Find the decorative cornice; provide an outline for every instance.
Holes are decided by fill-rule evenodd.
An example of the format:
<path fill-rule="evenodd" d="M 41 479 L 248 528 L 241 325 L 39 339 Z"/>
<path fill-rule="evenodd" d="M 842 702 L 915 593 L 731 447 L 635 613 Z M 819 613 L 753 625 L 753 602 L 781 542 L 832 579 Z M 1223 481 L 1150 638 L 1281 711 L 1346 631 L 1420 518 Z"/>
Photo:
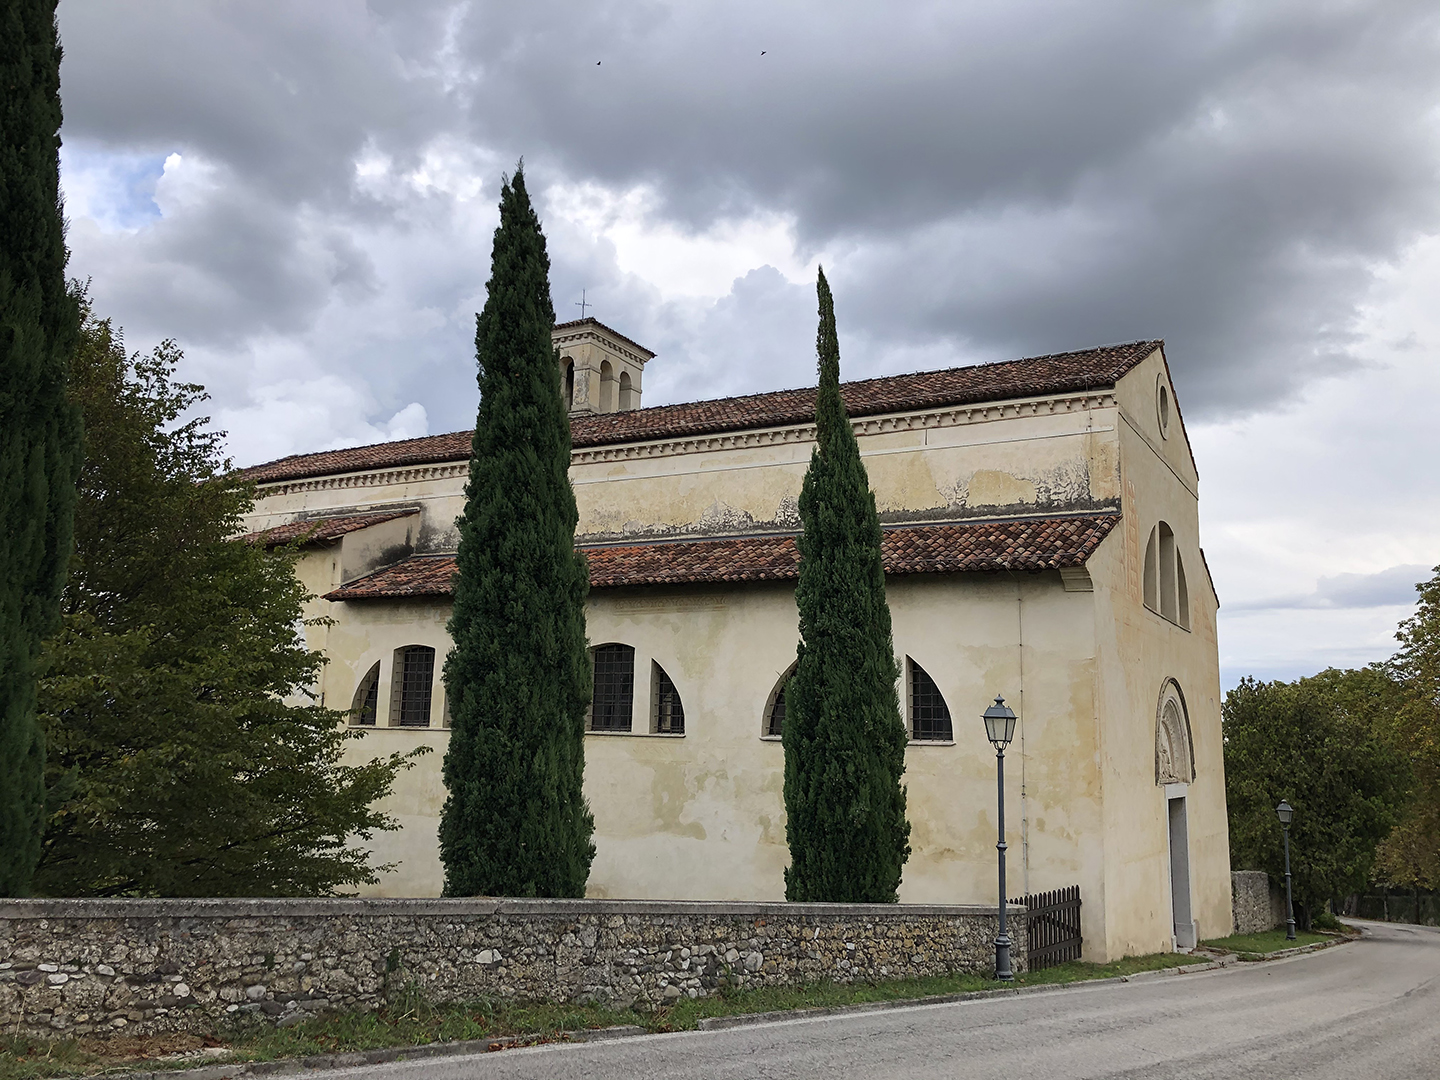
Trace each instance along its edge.
<path fill-rule="evenodd" d="M 1113 390 L 1022 401 L 956 407 L 923 412 L 884 415 L 853 420 L 852 425 L 857 437 L 905 431 L 945 428 L 1016 418 L 1062 414 L 1111 408 L 1117 404 Z M 594 464 L 746 448 L 814 442 L 815 424 L 800 425 L 649 442 L 626 443 L 571 451 L 571 466 Z"/>
<path fill-rule="evenodd" d="M 611 335 L 602 334 L 591 327 L 574 333 L 553 335 L 553 344 L 557 348 L 569 343 L 590 339 L 602 342 L 606 348 L 624 357 L 642 368 L 654 356 L 642 356 L 626 347 L 614 339 Z"/>
<path fill-rule="evenodd" d="M 259 486 L 256 497 L 263 498 L 306 492 L 382 486 L 449 479 L 468 476 L 469 461 L 456 462 L 369 471 L 283 482 Z"/>
<path fill-rule="evenodd" d="M 953 427 L 1018 418 L 1068 414 L 1116 407 L 1116 397 L 1113 389 L 1086 393 L 860 418 L 851 422 L 857 436 Z M 571 451 L 571 466 L 667 457 L 727 450 L 814 442 L 816 425 L 810 424 L 586 448 Z M 317 491 L 371 487 L 459 478 L 468 476 L 468 460 L 436 464 L 367 471 L 259 485 L 258 498 Z"/>

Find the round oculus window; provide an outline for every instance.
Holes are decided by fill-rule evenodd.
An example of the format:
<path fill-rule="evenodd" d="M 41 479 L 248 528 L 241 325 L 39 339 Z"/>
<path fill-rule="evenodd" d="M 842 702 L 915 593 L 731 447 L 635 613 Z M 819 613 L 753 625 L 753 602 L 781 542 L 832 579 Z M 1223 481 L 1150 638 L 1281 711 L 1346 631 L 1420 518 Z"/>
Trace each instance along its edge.
<path fill-rule="evenodd" d="M 1160 433 L 1163 438 L 1168 438 L 1168 429 L 1170 421 L 1171 407 L 1170 392 L 1165 382 L 1162 378 L 1157 381 L 1157 416 Z"/>

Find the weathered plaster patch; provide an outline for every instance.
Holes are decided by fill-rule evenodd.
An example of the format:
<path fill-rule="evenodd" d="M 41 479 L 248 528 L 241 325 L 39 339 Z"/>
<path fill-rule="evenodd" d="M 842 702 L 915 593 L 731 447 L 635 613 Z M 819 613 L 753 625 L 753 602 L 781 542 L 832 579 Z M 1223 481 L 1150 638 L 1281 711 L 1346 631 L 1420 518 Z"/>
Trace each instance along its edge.
<path fill-rule="evenodd" d="M 972 506 L 981 505 L 992 506 L 1036 503 L 1037 497 L 1037 486 L 1032 482 L 995 470 L 977 470 L 969 479 L 967 503 Z"/>

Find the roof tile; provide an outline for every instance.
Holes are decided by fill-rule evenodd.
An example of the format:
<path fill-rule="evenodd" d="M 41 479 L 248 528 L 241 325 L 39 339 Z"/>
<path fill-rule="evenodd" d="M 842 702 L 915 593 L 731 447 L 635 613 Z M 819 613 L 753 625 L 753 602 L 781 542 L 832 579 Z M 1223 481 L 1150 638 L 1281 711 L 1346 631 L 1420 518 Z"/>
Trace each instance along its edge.
<path fill-rule="evenodd" d="M 1112 387 L 1116 381 L 1164 344 L 1159 340 L 1149 340 L 1060 354 L 844 383 L 841 392 L 852 418 Z M 801 424 L 813 421 L 816 389 L 807 388 L 601 414 L 576 414 L 571 417 L 572 446 L 578 448 Z M 472 431 L 459 432 L 289 457 L 241 471 L 244 476 L 261 484 L 379 468 L 468 460 L 471 451 Z"/>
<path fill-rule="evenodd" d="M 1083 565 L 1120 519 L 1118 513 L 1025 518 L 890 528 L 882 536 L 882 555 L 887 575 L 987 571 L 1035 571 Z M 586 550 L 592 587 L 796 580 L 799 560 L 795 536 L 789 535 L 599 547 Z M 347 584 L 325 596 L 331 601 L 452 596 L 456 561 L 455 555 L 420 555 Z"/>
<path fill-rule="evenodd" d="M 417 508 L 409 507 L 395 510 L 302 519 L 268 529 L 246 534 L 240 538 L 246 542 L 271 547 L 287 544 L 297 540 L 308 542 L 332 540 L 351 532 L 384 522 L 420 513 Z"/>

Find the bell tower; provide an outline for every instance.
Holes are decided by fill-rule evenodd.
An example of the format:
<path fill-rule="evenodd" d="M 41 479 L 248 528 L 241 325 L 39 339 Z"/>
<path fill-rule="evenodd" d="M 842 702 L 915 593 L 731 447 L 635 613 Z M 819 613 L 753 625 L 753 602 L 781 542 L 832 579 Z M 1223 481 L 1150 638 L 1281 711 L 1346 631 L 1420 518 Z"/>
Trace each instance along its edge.
<path fill-rule="evenodd" d="M 552 332 L 552 344 L 560 353 L 560 381 L 562 394 L 568 401 L 570 413 L 590 414 L 628 411 L 640 408 L 643 368 L 655 354 L 606 326 L 592 316 L 556 325 Z"/>

